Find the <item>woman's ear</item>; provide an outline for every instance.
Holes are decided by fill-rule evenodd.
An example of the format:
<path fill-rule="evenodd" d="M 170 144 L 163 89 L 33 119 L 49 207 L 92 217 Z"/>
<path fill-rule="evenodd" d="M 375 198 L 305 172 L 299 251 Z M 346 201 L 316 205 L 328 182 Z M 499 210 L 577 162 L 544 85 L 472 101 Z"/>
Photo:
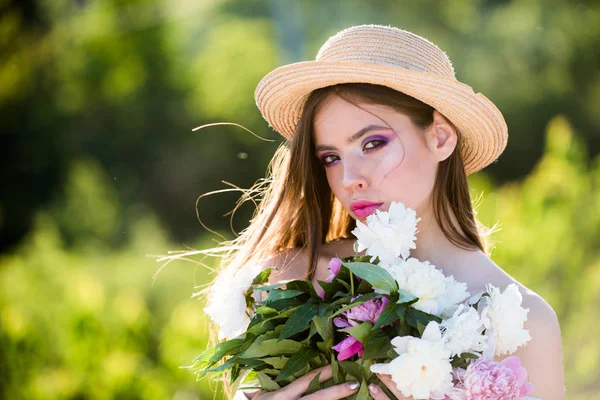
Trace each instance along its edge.
<path fill-rule="evenodd" d="M 439 162 L 440 162 L 448 158 L 456 148 L 458 138 L 456 130 L 452 124 L 438 111 L 434 109 L 433 114 L 433 124 L 425 131 L 428 146 Z"/>

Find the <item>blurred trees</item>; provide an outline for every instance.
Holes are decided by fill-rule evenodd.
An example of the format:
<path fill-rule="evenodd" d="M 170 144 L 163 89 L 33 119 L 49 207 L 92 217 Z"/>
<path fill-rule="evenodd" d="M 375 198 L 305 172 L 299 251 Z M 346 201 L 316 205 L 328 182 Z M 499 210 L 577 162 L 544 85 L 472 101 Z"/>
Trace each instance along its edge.
<path fill-rule="evenodd" d="M 165 233 L 150 213 L 142 208 L 136 210 L 133 224 L 128 227 L 128 240 L 119 251 L 110 251 L 103 243 L 113 227 L 117 226 L 123 212 L 114 201 L 115 189 L 108 175 L 97 162 L 82 160 L 75 163 L 66 183 L 68 200 L 52 204 L 52 212 L 39 212 L 34 219 L 34 229 L 16 252 L 0 257 L 0 398 L 5 399 L 205 399 L 212 398 L 213 389 L 208 382 L 195 382 L 193 374 L 178 367 L 190 365 L 198 350 L 206 347 L 207 340 L 206 321 L 199 302 L 190 298 L 195 286 L 205 285 L 208 277 L 204 269 L 194 269 L 191 264 L 165 268 L 153 284 L 152 276 L 160 266 L 146 255 L 177 246 L 167 241 Z M 69 245 L 58 227 L 62 224 L 77 230 L 77 241 Z M 197 246 L 207 247 L 208 243 L 195 242 Z"/>

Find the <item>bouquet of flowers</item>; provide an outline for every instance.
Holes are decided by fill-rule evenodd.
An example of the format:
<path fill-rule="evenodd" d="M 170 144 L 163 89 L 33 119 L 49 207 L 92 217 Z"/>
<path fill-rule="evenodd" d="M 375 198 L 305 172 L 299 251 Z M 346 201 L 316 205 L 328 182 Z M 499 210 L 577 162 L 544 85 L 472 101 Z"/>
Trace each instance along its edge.
<path fill-rule="evenodd" d="M 533 388 L 518 358 L 512 355 L 499 362 L 494 359 L 514 352 L 530 340 L 529 332 L 523 328 L 529 311 L 521 307 L 521 295 L 516 285 L 511 284 L 503 291 L 488 284 L 486 292 L 473 295 L 467 292 L 467 285 L 445 275 L 428 262 L 409 257 L 410 250 L 415 248 L 418 219 L 415 212 L 400 203 L 392 203 L 388 212 L 378 211 L 368 217 L 365 225 L 359 221 L 353 233 L 357 238 L 354 257 L 331 259 L 329 278 L 314 285 L 309 279 L 267 284 L 270 271 L 249 267 L 236 274 L 227 270 L 219 276 L 205 310 L 220 327 L 219 338 L 226 339 L 201 354 L 190 368 L 201 377 L 208 373 L 228 373 L 234 391 L 242 385 L 257 381 L 260 388 L 270 391 L 279 389 L 312 370 L 330 363 L 333 369 L 333 378 L 319 385 L 318 376 L 313 379 L 308 392 L 350 380 L 361 381 L 361 389 L 353 398 L 368 399 L 368 384 L 377 384 L 390 398 L 394 397 L 375 374 L 389 374 L 403 396 L 419 399 L 520 399 L 532 394 Z M 366 255 L 357 255 L 366 249 Z"/>

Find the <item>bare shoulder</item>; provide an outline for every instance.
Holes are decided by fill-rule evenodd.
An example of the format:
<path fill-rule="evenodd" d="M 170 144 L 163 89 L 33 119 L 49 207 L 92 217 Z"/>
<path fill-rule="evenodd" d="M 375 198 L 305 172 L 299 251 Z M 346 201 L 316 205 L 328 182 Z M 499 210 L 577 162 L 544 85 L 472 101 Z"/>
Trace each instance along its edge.
<path fill-rule="evenodd" d="M 486 284 L 491 284 L 503 290 L 510 284 L 516 284 L 523 298 L 522 303 L 523 307 L 529 309 L 528 318 L 531 324 L 542 324 L 550 327 L 558 324 L 558 319 L 554 310 L 540 295 L 517 280 L 505 271 L 487 256 L 483 255 L 478 257 L 474 267 L 469 269 L 468 273 L 464 275 L 464 280 L 467 284 L 470 292 L 476 292 L 485 289 Z M 459 276 L 455 278 L 461 280 Z"/>
<path fill-rule="evenodd" d="M 528 372 L 529 378 L 535 387 L 534 396 L 546 399 L 564 399 L 564 368 L 562 350 L 561 332 L 558 318 L 554 310 L 544 298 L 518 281 L 507 273 L 490 259 L 486 257 L 487 261 L 483 259 L 477 265 L 477 271 L 471 278 L 473 285 L 480 287 L 486 283 L 491 284 L 503 290 L 510 284 L 516 283 L 522 296 L 522 306 L 528 310 L 527 319 L 524 326 L 529 332 L 531 339 L 524 347 L 519 348 L 515 355 L 519 357 L 523 365 Z"/>
<path fill-rule="evenodd" d="M 529 309 L 528 318 L 531 323 L 552 324 L 557 323 L 558 320 L 555 312 L 545 299 L 533 290 L 527 287 L 510 275 L 494 262 L 486 256 L 486 260 L 482 261 L 481 267 L 484 271 L 483 275 L 489 278 L 487 282 L 503 290 L 510 284 L 516 284 L 523 298 L 522 303 L 523 307 Z"/>
<path fill-rule="evenodd" d="M 281 252 L 263 262 L 264 268 L 272 268 L 271 276 L 269 280 L 273 283 L 286 280 L 301 279 L 305 277 L 308 269 L 309 261 L 309 255 L 306 248 L 293 248 Z M 315 279 L 325 279 L 328 274 L 327 270 L 329 261 L 332 257 L 344 257 L 352 254 L 352 242 L 347 240 L 340 240 L 324 244 L 319 251 L 316 275 Z"/>
<path fill-rule="evenodd" d="M 564 367 L 561 332 L 558 318 L 552 307 L 537 293 L 525 288 L 523 295 L 522 306 L 529 310 L 524 328 L 528 330 L 531 339 L 526 345 L 518 350 L 515 355 L 519 357 L 529 376 L 530 381 L 535 385 L 534 395 L 541 398 L 563 400 L 565 395 L 564 378 Z"/>
<path fill-rule="evenodd" d="M 272 283 L 288 280 L 300 279 L 305 276 L 309 260 L 307 249 L 299 248 L 293 248 L 278 253 L 272 257 L 263 262 L 263 268 L 272 268 L 272 269 L 269 281 Z"/>

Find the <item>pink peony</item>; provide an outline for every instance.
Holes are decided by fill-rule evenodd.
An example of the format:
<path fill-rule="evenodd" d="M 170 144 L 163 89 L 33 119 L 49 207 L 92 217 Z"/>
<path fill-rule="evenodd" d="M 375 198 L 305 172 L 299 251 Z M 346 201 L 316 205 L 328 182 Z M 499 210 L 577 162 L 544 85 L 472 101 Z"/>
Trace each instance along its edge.
<path fill-rule="evenodd" d="M 375 324 L 385 306 L 389 300 L 385 297 L 380 298 L 375 298 L 343 312 L 341 317 L 334 318 L 333 323 L 338 329 L 343 329 L 358 325 L 363 322 L 367 321 Z M 352 336 L 349 336 L 332 348 L 338 352 L 338 360 L 341 361 L 351 357 L 357 353 L 360 359 L 364 351 L 364 345 Z"/>
<path fill-rule="evenodd" d="M 330 274 L 328 278 L 324 281 L 330 283 L 331 283 L 335 277 L 339 272 L 342 265 L 342 261 L 338 258 L 332 258 L 329 263 Z"/>
<path fill-rule="evenodd" d="M 500 362 L 496 362 L 481 358 L 470 364 L 466 370 L 459 370 L 455 373 L 459 381 L 457 386 L 458 390 L 455 396 L 451 396 L 453 400 L 487 400 L 498 399 L 515 400 L 520 399 L 533 393 L 533 385 L 527 381 L 527 372 L 521 365 L 519 358 L 515 356 L 511 356 Z"/>
<path fill-rule="evenodd" d="M 337 360 L 342 361 L 347 359 L 357 354 L 360 359 L 364 352 L 364 345 L 352 336 L 348 336 L 347 338 L 343 340 L 332 348 L 338 352 Z"/>
<path fill-rule="evenodd" d="M 355 326 L 362 322 L 369 321 L 374 325 L 385 307 L 389 300 L 385 297 L 375 298 L 354 307 L 342 313 L 342 317 L 334 318 L 334 324 L 338 327 L 345 328 L 351 326 Z"/>

